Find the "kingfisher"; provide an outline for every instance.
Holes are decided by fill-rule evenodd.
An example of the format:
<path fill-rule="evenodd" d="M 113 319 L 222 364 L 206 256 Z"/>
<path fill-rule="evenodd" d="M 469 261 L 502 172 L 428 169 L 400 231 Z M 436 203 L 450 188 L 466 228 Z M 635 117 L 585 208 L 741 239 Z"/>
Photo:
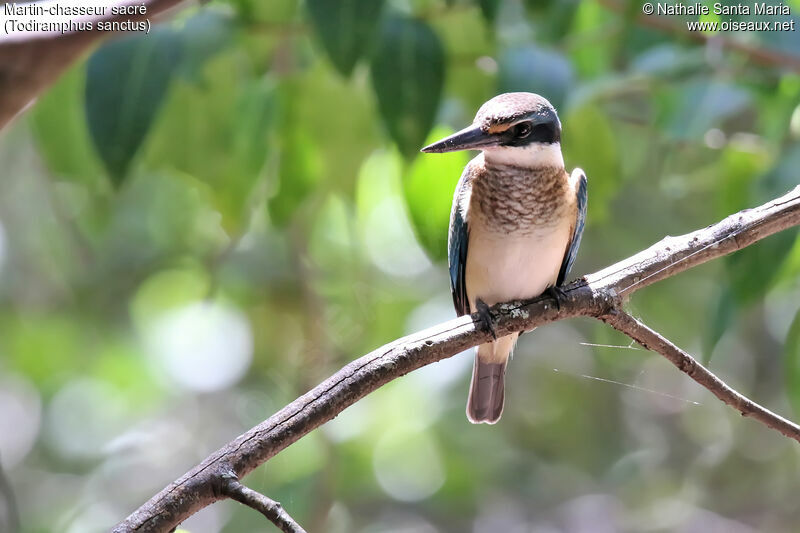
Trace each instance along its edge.
<path fill-rule="evenodd" d="M 468 150 L 481 151 L 466 166 L 455 189 L 448 236 L 448 253 L 451 288 L 456 313 L 460 316 L 477 312 L 493 333 L 494 340 L 477 347 L 466 411 L 469 422 L 494 424 L 500 419 L 504 405 L 506 368 L 519 333 L 496 338 L 488 308 L 497 303 L 534 297 L 547 293 L 558 299 L 558 292 L 575 260 L 584 228 L 587 208 L 587 177 L 578 167 L 570 175 L 566 172 L 560 147 L 561 125 L 554 107 L 542 96 L 524 91 L 498 95 L 482 105 L 470 126 L 422 149 L 426 154 Z"/>

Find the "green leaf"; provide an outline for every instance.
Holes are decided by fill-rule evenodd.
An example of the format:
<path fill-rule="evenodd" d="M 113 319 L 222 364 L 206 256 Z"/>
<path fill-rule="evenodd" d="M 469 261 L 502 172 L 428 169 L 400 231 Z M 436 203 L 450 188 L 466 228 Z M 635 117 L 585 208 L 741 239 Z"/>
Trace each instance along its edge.
<path fill-rule="evenodd" d="M 53 88 L 45 92 L 39 99 L 29 115 L 32 127 L 39 149 L 51 172 L 60 178 L 67 178 L 84 183 L 92 183 L 101 172 L 100 163 L 93 151 L 84 115 L 82 98 L 84 81 L 82 69 L 71 69 Z"/>
<path fill-rule="evenodd" d="M 614 127 L 609 119 L 597 105 L 591 104 L 571 110 L 563 120 L 563 128 L 562 143 L 566 160 L 568 166 L 580 166 L 586 173 L 591 188 L 588 219 L 592 223 L 602 222 L 608 216 L 608 205 L 617 192 L 622 176 L 620 152 Z"/>
<path fill-rule="evenodd" d="M 570 29 L 579 7 L 585 2 L 557 0 L 525 0 L 524 4 L 530 20 L 534 22 L 537 42 L 553 42 L 560 43 L 566 35 L 570 34 Z"/>
<path fill-rule="evenodd" d="M 447 260 L 447 242 L 450 213 L 455 186 L 469 158 L 466 152 L 451 152 L 451 153 L 428 155 L 416 159 L 403 178 L 403 191 L 407 207 L 414 230 L 418 240 L 429 256 L 435 260 Z M 454 132 L 445 128 L 435 128 L 425 143 L 431 143 Z"/>
<path fill-rule="evenodd" d="M 392 138 L 406 158 L 411 159 L 417 154 L 433 124 L 442 92 L 445 65 L 443 48 L 436 34 L 423 22 L 396 16 L 387 19 L 382 26 L 378 47 L 372 61 L 372 84 L 378 100 L 379 110 Z"/>
<path fill-rule="evenodd" d="M 172 30 L 159 28 L 147 35 L 127 36 L 107 43 L 91 56 L 88 63 L 85 99 L 87 118 L 93 142 L 113 181 L 118 184 L 123 180 L 131 162 L 146 135 L 167 92 L 174 72 L 180 58 L 180 36 Z"/>
<path fill-rule="evenodd" d="M 499 57 L 498 86 L 498 91 L 502 93 L 520 91 L 538 93 L 545 97 L 557 108 L 561 106 L 572 84 L 573 73 L 571 64 L 563 55 L 555 51 L 542 49 L 531 45 L 509 48 Z"/>
<path fill-rule="evenodd" d="M 800 310 L 798 310 L 788 332 L 783 351 L 784 358 L 786 391 L 793 409 L 796 413 L 800 413 Z"/>
<path fill-rule="evenodd" d="M 500 6 L 500 0 L 479 0 L 479 6 L 482 14 L 484 18 L 489 24 L 493 24 L 495 22 Z"/>
<path fill-rule="evenodd" d="M 384 2 L 383 0 L 307 0 L 307 7 L 312 24 L 332 63 L 342 75 L 349 76 L 358 60 L 370 51 Z"/>

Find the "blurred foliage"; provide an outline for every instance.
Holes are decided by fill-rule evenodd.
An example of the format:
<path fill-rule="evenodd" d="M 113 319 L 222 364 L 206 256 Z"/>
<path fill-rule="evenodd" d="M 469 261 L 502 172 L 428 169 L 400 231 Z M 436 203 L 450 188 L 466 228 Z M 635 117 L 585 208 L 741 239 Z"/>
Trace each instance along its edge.
<path fill-rule="evenodd" d="M 800 74 L 761 62 L 760 56 L 690 39 L 677 16 L 673 32 L 642 26 L 639 3 L 505 0 L 229 0 L 187 6 L 147 36 L 127 35 L 108 41 L 68 72 L 0 139 L 0 460 L 16 492 L 24 531 L 104 531 L 215 448 L 262 420 L 347 362 L 393 339 L 453 318 L 445 261 L 451 194 L 469 154 L 421 155 L 418 148 L 468 125 L 479 105 L 499 92 L 519 89 L 542 93 L 560 110 L 566 166 L 585 168 L 590 184 L 588 224 L 574 274 L 588 273 L 634 253 L 666 235 L 690 231 L 781 194 L 800 182 Z M 274 458 L 246 481 L 281 502 L 310 531 L 348 532 L 645 531 L 797 531 L 800 454 L 789 441 L 734 413 L 660 359 L 592 320 L 549 325 L 523 337 L 510 368 L 506 413 L 496 427 L 470 426 L 464 414 L 471 354 L 462 354 L 391 383 Z M 789 230 L 740 252 L 642 290 L 629 303 L 632 312 L 705 361 L 733 386 L 780 413 L 800 420 L 800 239 Z M 264 530 L 264 519 L 236 504 L 210 506 L 181 527 L 191 533 Z M 800 56 L 799 32 L 723 33 L 719 38 Z"/>
<path fill-rule="evenodd" d="M 126 174 L 132 158 L 137 151 L 150 127 L 163 100 L 176 69 L 180 50 L 178 36 L 169 29 L 157 28 L 147 40 L 134 35 L 118 39 L 103 46 L 92 55 L 87 66 L 85 100 L 87 120 L 94 143 L 113 181 L 120 182 Z"/>
<path fill-rule="evenodd" d="M 385 120 L 388 131 L 405 157 L 414 158 L 434 121 L 441 96 L 444 73 L 444 55 L 439 39 L 429 26 L 420 21 L 398 16 L 388 16 L 381 25 L 381 32 L 379 43 L 372 59 L 371 70 L 373 85 L 381 114 Z"/>
<path fill-rule="evenodd" d="M 321 42 L 324 46 L 333 64 L 342 75 L 349 76 L 358 60 L 372 51 L 373 38 L 379 23 L 384 0 L 310 0 L 307 4 L 308 15 Z"/>

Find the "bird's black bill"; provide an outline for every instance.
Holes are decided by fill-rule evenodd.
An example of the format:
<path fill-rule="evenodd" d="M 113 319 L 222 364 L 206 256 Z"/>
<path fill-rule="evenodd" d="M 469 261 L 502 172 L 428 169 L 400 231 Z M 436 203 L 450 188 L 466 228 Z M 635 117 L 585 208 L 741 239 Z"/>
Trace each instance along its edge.
<path fill-rule="evenodd" d="M 470 126 L 448 137 L 422 148 L 421 151 L 427 153 L 438 153 L 468 150 L 477 150 L 483 147 L 498 144 L 498 139 L 493 135 L 483 131 L 478 127 L 474 126 Z"/>

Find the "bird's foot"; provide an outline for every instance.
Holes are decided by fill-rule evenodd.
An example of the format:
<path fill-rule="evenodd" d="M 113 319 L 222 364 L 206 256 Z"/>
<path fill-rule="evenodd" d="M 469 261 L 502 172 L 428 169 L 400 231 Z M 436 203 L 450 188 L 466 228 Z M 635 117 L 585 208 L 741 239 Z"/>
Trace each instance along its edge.
<path fill-rule="evenodd" d="M 493 320 L 489 306 L 481 299 L 477 297 L 476 302 L 476 306 L 477 312 L 481 321 L 484 325 L 486 329 L 490 332 L 494 340 L 497 340 L 497 335 Z"/>
<path fill-rule="evenodd" d="M 554 300 L 557 311 L 561 311 L 561 299 L 566 298 L 566 294 L 564 290 L 559 286 L 550 286 L 543 292 Z"/>

